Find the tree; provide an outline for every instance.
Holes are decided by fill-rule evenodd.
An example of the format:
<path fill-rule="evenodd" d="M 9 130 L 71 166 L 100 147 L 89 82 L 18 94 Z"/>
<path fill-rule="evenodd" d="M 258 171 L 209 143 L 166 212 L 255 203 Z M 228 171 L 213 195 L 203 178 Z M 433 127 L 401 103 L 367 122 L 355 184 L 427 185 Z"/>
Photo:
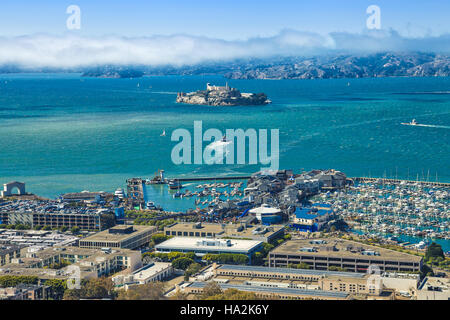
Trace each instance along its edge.
<path fill-rule="evenodd" d="M 434 273 L 431 267 L 425 264 L 423 264 L 421 270 L 420 275 L 421 279 L 422 279 L 427 276 L 434 276 Z"/>
<path fill-rule="evenodd" d="M 50 286 L 52 291 L 53 297 L 54 298 L 58 300 L 62 299 L 64 295 L 64 293 L 67 289 L 67 282 L 66 280 L 54 279 L 47 279 L 49 280 L 45 280 L 44 285 L 49 286 Z"/>
<path fill-rule="evenodd" d="M 299 269 L 310 269 L 310 267 L 307 263 L 303 262 L 302 262 L 298 264 L 297 264 L 296 268 Z"/>
<path fill-rule="evenodd" d="M 193 262 L 194 264 L 194 260 L 185 257 L 181 257 L 172 261 L 172 264 L 173 268 L 177 269 L 186 270 Z"/>
<path fill-rule="evenodd" d="M 222 290 L 220 286 L 217 282 L 213 281 L 210 281 L 204 286 L 202 294 L 200 295 L 201 299 L 206 299 L 213 296 L 217 295 L 222 294 Z"/>
<path fill-rule="evenodd" d="M 6 275 L 2 275 L 4 276 L 0 276 L 0 287 L 4 288 L 9 287 L 15 287 L 20 284 L 38 284 L 39 280 L 40 279 L 36 276 L 20 276 Z"/>
<path fill-rule="evenodd" d="M 146 284 L 134 286 L 128 289 L 127 291 L 123 290 L 120 291 L 117 299 L 120 300 L 164 300 L 165 285 L 161 282 L 151 282 Z"/>
<path fill-rule="evenodd" d="M 78 234 L 80 232 L 80 228 L 78 226 L 74 226 L 71 228 L 71 232 L 74 234 Z"/>
<path fill-rule="evenodd" d="M 166 241 L 169 237 L 165 235 L 162 233 L 158 233 L 153 235 L 152 234 L 151 240 L 152 238 L 152 241 L 155 245 L 160 243 Z"/>
<path fill-rule="evenodd" d="M 189 266 L 186 270 L 184 276 L 184 280 L 187 281 L 188 281 L 190 276 L 195 274 L 199 272 L 201 270 L 202 266 L 198 263 L 193 263 L 189 265 Z"/>
<path fill-rule="evenodd" d="M 99 299 L 108 298 L 113 299 L 116 293 L 113 291 L 114 285 L 110 278 L 96 278 L 82 281 L 80 289 L 76 289 L 66 290 L 64 294 L 64 300 L 94 299 Z"/>
<path fill-rule="evenodd" d="M 187 300 L 188 296 L 188 294 L 184 292 L 180 291 L 182 290 L 177 290 L 174 295 L 173 295 L 169 298 L 172 300 Z"/>
<path fill-rule="evenodd" d="M 431 258 L 435 258 L 440 257 L 444 259 L 446 259 L 445 258 L 441 245 L 437 244 L 438 243 L 432 242 L 428 247 L 425 254 L 425 260 L 429 260 Z"/>
<path fill-rule="evenodd" d="M 210 300 L 258 300 L 258 298 L 255 293 L 251 292 L 242 291 L 235 289 L 228 289 L 223 292 L 224 293 L 214 295 L 207 298 L 205 299 Z"/>

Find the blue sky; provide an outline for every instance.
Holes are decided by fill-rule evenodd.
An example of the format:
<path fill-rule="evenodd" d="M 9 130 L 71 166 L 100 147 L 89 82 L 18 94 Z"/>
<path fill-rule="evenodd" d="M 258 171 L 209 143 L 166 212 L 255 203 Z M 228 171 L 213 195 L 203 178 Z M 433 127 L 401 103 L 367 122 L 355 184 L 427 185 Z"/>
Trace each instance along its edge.
<path fill-rule="evenodd" d="M 242 58 L 266 58 L 274 56 L 305 56 L 326 54 L 355 53 L 428 51 L 439 53 L 450 53 L 450 18 L 450 0 L 430 0 L 426 1 L 410 0 L 277 0 L 226 0 L 222 1 L 188 0 L 18 0 L 0 0 L 0 65 L 17 65 L 30 69 L 43 67 L 68 68 L 108 64 L 181 65 L 230 60 Z M 378 5 L 381 11 L 381 30 L 369 30 L 366 26 L 368 15 L 365 10 L 371 5 Z M 70 5 L 78 5 L 81 11 L 81 30 L 68 30 L 66 23 L 69 16 L 66 11 Z"/>
<path fill-rule="evenodd" d="M 83 36 L 118 35 L 132 37 L 158 35 L 185 34 L 230 40 L 243 39 L 260 36 L 265 37 L 274 35 L 284 29 L 290 29 L 320 33 L 341 32 L 359 33 L 365 29 L 367 16 L 366 9 L 371 3 L 381 7 L 381 21 L 383 29 L 395 29 L 402 35 L 408 37 L 419 37 L 427 35 L 440 35 L 450 32 L 450 1 L 446 0 L 382 0 L 277 0 L 234 0 L 216 1 L 194 0 L 72 0 L 1 0 L 0 5 L 0 36 L 9 36 L 28 35 L 36 33 L 63 34 L 70 32 Z M 81 31 L 66 31 L 66 8 L 73 3 L 81 8 L 82 16 Z"/>

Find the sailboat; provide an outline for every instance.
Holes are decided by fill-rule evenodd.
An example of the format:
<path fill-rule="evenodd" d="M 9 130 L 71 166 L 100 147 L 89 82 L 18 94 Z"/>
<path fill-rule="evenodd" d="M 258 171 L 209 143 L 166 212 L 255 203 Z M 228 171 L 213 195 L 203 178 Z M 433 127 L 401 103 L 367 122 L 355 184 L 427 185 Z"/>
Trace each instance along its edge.
<path fill-rule="evenodd" d="M 414 118 L 411 122 L 407 123 L 401 123 L 402 125 L 406 125 L 413 126 L 417 125 L 417 123 L 415 119 Z"/>
<path fill-rule="evenodd" d="M 166 133 L 164 129 L 160 136 L 166 136 Z"/>

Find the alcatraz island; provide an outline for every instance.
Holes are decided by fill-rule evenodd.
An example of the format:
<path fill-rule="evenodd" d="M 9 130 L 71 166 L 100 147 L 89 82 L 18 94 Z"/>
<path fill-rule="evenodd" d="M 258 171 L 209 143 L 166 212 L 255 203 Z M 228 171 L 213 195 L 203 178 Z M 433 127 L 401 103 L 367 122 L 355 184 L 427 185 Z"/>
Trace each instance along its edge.
<path fill-rule="evenodd" d="M 206 90 L 201 90 L 194 92 L 186 93 L 182 92 L 178 92 L 176 102 L 178 103 L 182 103 L 215 106 L 227 106 L 250 105 L 263 105 L 271 103 L 271 102 L 264 93 L 241 93 L 238 89 L 229 87 L 228 83 L 224 86 L 217 86 L 207 83 Z"/>

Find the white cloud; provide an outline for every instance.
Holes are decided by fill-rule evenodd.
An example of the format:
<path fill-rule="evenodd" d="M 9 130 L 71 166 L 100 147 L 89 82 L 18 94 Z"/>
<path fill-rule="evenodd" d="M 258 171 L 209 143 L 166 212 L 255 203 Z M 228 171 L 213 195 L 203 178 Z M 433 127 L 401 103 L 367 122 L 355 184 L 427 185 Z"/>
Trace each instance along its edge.
<path fill-rule="evenodd" d="M 210 61 L 218 61 L 242 58 L 262 58 L 277 55 L 305 55 L 334 53 L 359 53 L 385 51 L 413 51 L 450 52 L 450 34 L 443 35 L 436 37 L 406 38 L 393 31 L 369 31 L 360 34 L 340 33 L 331 33 L 327 35 L 290 30 L 285 30 L 274 36 L 251 38 L 244 41 L 229 41 L 218 39 L 185 35 L 154 36 L 134 38 L 117 36 L 93 37 L 84 37 L 72 35 L 58 36 L 41 34 L 16 37 L 0 37 L 0 65 L 13 64 L 27 68 L 54 67 L 68 68 L 109 64 L 124 65 L 187 65 Z"/>

